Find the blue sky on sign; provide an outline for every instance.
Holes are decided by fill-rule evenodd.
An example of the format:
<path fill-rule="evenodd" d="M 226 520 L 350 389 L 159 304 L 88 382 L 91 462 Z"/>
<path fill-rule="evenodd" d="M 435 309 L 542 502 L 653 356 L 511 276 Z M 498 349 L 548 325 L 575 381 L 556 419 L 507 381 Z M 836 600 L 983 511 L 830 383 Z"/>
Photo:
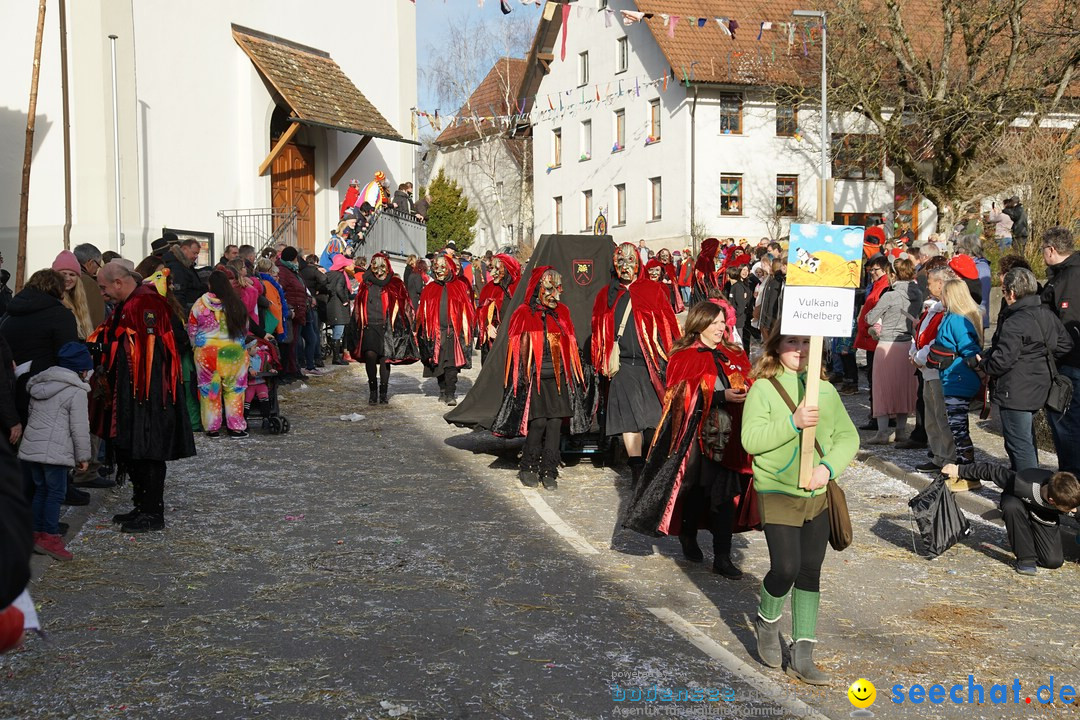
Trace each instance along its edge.
<path fill-rule="evenodd" d="M 534 27 L 539 20 L 542 7 L 538 7 L 531 1 L 526 5 L 519 0 L 510 0 L 511 14 L 505 16 L 501 13 L 499 0 L 485 0 L 479 8 L 476 0 L 416 0 L 417 64 L 419 75 L 418 82 L 418 107 L 428 112 L 437 108 L 443 114 L 456 112 L 458 108 L 440 108 L 423 77 L 423 69 L 429 66 L 434 51 L 445 38 L 445 29 L 450 22 L 466 18 L 472 22 L 497 23 L 512 19 L 520 19 L 522 15 L 529 18 Z M 476 83 L 484 78 L 481 74 Z"/>

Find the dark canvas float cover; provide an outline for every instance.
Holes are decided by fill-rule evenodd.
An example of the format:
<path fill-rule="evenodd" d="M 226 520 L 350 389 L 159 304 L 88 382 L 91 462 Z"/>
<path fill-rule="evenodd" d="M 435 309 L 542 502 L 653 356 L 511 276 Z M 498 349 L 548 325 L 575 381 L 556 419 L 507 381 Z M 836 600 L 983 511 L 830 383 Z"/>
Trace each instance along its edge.
<path fill-rule="evenodd" d="M 562 274 L 563 290 L 561 300 L 569 309 L 580 348 L 585 351 L 582 357 L 583 368 L 588 364 L 592 309 L 597 293 L 614 279 L 613 257 L 614 243 L 609 235 L 542 235 L 527 265 L 522 272 L 522 278 L 529 278 L 534 267 L 549 265 Z M 458 405 L 444 416 L 446 422 L 460 426 L 490 429 L 503 398 L 508 322 L 502 322 L 491 350 L 474 384 Z M 524 300 L 527 282 L 521 282 L 501 314 L 507 320 Z M 590 366 L 585 368 L 587 381 L 592 375 Z M 591 387 L 596 391 L 596 382 L 590 382 Z"/>

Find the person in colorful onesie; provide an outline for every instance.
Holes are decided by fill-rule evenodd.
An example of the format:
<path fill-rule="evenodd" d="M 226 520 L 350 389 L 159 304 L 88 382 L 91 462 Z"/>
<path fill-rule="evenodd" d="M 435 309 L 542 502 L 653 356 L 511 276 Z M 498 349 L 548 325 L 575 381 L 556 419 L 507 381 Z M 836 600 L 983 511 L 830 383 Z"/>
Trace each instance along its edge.
<path fill-rule="evenodd" d="M 215 270 L 209 277 L 209 291 L 196 301 L 190 312 L 186 329 L 193 346 L 202 415 L 202 425 L 208 437 L 215 438 L 220 437 L 223 409 L 229 437 L 240 438 L 248 436 L 243 407 L 247 385 L 248 355 L 243 344 L 248 328 L 248 312 L 232 286 L 228 271 Z"/>

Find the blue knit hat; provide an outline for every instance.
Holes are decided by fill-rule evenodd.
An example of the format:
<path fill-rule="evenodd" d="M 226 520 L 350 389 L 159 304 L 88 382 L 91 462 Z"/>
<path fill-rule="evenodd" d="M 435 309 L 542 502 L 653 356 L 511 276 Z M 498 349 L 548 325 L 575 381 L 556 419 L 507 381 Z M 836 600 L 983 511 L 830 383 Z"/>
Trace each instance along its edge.
<path fill-rule="evenodd" d="M 93 362 L 89 352 L 85 344 L 78 342 L 68 342 L 61 347 L 58 353 L 58 366 L 77 372 L 88 371 L 93 369 Z"/>

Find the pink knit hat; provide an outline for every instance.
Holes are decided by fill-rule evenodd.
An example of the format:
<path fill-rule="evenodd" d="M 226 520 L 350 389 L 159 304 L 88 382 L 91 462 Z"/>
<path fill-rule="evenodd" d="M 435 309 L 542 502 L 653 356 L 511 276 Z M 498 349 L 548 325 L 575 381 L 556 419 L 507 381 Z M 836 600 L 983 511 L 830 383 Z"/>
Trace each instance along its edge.
<path fill-rule="evenodd" d="M 59 253 L 50 268 L 56 271 L 68 270 L 81 275 L 82 269 L 75 255 L 71 251 L 65 250 Z"/>

